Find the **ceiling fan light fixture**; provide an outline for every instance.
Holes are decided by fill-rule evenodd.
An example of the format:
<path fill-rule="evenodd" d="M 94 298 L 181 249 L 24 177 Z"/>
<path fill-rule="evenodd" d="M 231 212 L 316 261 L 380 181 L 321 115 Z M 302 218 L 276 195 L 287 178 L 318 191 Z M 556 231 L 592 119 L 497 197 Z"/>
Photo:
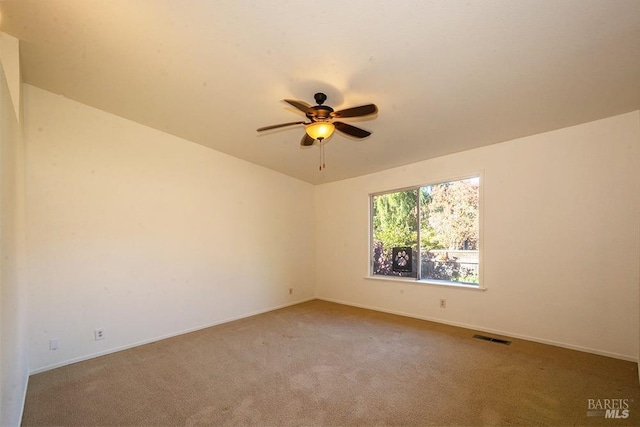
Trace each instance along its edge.
<path fill-rule="evenodd" d="M 306 126 L 305 130 L 308 135 L 315 140 L 319 140 L 321 141 L 331 136 L 335 129 L 335 126 L 329 122 L 325 122 L 319 121 L 310 124 Z"/>

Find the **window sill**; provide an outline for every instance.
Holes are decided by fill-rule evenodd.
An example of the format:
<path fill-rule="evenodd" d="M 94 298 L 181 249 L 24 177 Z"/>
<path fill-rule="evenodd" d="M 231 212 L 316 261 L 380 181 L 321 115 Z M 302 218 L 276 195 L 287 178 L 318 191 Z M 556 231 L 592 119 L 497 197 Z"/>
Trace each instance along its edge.
<path fill-rule="evenodd" d="M 418 280 L 414 278 L 409 277 L 389 276 L 366 276 L 365 279 L 372 280 L 388 281 L 401 282 L 412 284 L 425 285 L 429 285 L 443 287 L 448 287 L 465 289 L 477 291 L 485 291 L 488 289 L 485 287 L 467 284 L 449 282 L 445 281 L 429 280 Z"/>

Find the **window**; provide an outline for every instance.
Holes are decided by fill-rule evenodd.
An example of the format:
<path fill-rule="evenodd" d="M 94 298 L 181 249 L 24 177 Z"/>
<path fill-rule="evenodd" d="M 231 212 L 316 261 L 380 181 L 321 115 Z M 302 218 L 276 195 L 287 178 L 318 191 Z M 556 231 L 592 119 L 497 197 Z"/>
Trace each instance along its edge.
<path fill-rule="evenodd" d="M 371 205 L 371 275 L 376 276 L 408 277 L 431 283 L 480 286 L 480 180 L 478 176 L 385 193 L 372 195 L 370 199 Z"/>

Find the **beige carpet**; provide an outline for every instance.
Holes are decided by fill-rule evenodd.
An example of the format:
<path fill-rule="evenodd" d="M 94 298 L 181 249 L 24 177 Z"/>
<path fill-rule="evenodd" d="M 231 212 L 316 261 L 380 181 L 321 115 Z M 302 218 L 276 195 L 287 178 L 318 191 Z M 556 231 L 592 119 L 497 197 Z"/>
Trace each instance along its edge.
<path fill-rule="evenodd" d="M 506 345 L 473 339 L 474 331 L 315 300 L 298 305 L 31 376 L 23 421 L 23 425 L 266 425 L 270 426 L 445 425 L 640 425 L 640 389 L 636 364 L 619 360 L 518 340 Z M 605 419 L 601 410 L 589 410 L 589 399 L 604 406 L 606 399 L 623 399 L 628 406 L 628 418 Z"/>

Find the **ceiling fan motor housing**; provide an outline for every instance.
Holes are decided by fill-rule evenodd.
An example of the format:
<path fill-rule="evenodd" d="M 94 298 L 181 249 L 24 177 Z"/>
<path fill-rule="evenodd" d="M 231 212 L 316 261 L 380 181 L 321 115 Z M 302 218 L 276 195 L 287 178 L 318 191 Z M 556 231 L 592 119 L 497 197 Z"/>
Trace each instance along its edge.
<path fill-rule="evenodd" d="M 325 121 L 329 119 L 334 110 L 330 106 L 318 105 L 316 106 L 312 106 L 306 114 L 309 119 L 313 121 Z"/>

